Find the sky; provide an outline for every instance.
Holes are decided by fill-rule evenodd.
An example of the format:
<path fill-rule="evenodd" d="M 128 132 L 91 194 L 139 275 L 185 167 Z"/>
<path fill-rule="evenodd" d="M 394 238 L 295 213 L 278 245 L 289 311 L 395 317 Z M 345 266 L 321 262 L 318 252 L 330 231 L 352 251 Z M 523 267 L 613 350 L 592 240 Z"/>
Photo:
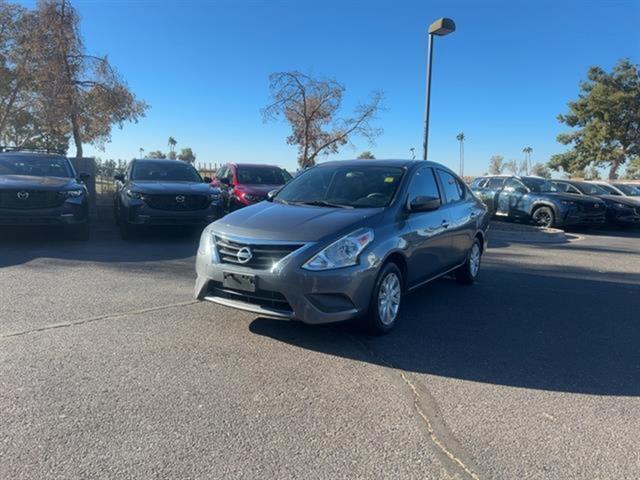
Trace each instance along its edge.
<path fill-rule="evenodd" d="M 484 174 L 492 154 L 521 161 L 525 145 L 533 147 L 532 162 L 546 162 L 551 155 L 566 149 L 554 139 L 564 128 L 557 120 L 557 115 L 566 111 L 566 103 L 578 95 L 578 86 L 590 66 L 597 65 L 609 70 L 623 56 L 640 63 L 640 0 L 507 0 L 423 1 L 249 0 L 174 1 L 146 0 L 75 0 L 81 18 L 81 30 L 88 54 L 106 54 L 136 95 L 151 106 L 144 119 L 115 130 L 104 151 L 87 146 L 84 153 L 105 158 L 128 159 L 139 156 L 139 149 L 167 151 L 168 136 L 176 137 L 178 149 L 191 146 L 197 157 L 196 163 L 254 162 L 275 163 L 292 170 L 296 167 L 297 147 L 285 144 L 290 130 L 285 122 L 263 122 L 260 111 L 269 101 L 269 73 L 296 70 L 320 77 L 332 77 L 346 87 L 341 115 L 347 118 L 359 101 L 366 101 L 372 91 L 383 90 L 385 107 L 374 124 L 384 130 L 373 146 L 358 137 L 329 159 L 353 158 L 368 149 L 378 158 L 411 158 L 410 147 L 420 156 L 422 141 L 427 35 L 428 24 L 442 16 L 453 18 L 458 29 L 452 34 L 435 40 L 428 158 L 458 170 L 459 154 L 458 132 L 465 132 L 465 175 Z M 32 7 L 35 1 L 20 2 Z"/>

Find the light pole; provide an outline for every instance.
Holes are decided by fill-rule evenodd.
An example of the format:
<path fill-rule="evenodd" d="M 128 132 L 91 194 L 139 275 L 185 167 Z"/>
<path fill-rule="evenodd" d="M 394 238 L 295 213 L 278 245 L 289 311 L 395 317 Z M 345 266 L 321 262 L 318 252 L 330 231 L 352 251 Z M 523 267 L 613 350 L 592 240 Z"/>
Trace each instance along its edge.
<path fill-rule="evenodd" d="M 423 160 L 427 160 L 428 142 L 429 116 L 432 63 L 434 36 L 445 36 L 455 31 L 455 24 L 453 20 L 448 18 L 441 18 L 430 24 L 428 31 L 428 46 L 427 59 L 426 82 L 426 96 L 424 118 L 423 158 Z"/>
<path fill-rule="evenodd" d="M 464 177 L 464 141 L 466 138 L 463 132 L 460 132 L 456 137 L 456 138 L 460 143 L 460 152 L 459 173 L 460 177 Z"/>

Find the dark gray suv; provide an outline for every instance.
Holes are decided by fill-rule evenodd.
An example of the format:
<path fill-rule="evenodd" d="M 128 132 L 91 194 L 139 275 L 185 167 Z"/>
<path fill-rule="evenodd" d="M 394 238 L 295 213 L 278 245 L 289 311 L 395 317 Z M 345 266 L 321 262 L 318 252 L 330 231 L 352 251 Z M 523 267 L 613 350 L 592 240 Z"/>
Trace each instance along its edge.
<path fill-rule="evenodd" d="M 325 163 L 305 171 L 276 192 L 270 192 L 268 200 L 234 212 L 209 225 L 202 234 L 196 261 L 197 278 L 195 290 L 196 298 L 270 317 L 300 320 L 313 325 L 359 318 L 372 333 L 383 333 L 395 326 L 403 294 L 448 273 L 453 273 L 461 283 L 472 284 L 479 273 L 481 256 L 485 248 L 488 219 L 486 207 L 453 172 L 439 164 L 423 161 L 389 160 L 356 160 Z"/>

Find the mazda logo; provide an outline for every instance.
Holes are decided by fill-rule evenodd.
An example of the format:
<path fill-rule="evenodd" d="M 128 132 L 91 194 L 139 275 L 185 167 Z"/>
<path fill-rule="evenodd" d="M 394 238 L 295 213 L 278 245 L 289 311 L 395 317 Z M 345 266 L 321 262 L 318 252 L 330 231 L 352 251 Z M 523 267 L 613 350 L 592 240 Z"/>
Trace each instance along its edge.
<path fill-rule="evenodd" d="M 17 193 L 17 198 L 21 200 L 25 200 L 29 198 L 30 195 L 29 192 L 25 191 L 21 191 Z"/>
<path fill-rule="evenodd" d="M 185 196 L 183 195 L 177 195 L 175 198 L 176 202 L 179 203 L 184 203 L 185 201 Z"/>
<path fill-rule="evenodd" d="M 594 207 L 596 208 L 599 208 L 600 206 L 600 205 L 596 203 L 595 205 L 594 203 Z"/>
<path fill-rule="evenodd" d="M 251 249 L 248 247 L 242 247 L 236 254 L 237 259 L 239 263 L 244 264 L 245 264 L 251 260 L 253 255 Z"/>

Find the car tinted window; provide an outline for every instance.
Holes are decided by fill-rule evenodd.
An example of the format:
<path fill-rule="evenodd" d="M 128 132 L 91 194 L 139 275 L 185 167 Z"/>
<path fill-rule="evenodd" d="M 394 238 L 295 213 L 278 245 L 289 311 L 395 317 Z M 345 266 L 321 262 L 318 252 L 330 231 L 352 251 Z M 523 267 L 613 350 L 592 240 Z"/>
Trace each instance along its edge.
<path fill-rule="evenodd" d="M 484 188 L 487 182 L 487 179 L 482 177 L 474 179 L 470 185 L 473 188 Z"/>
<path fill-rule="evenodd" d="M 465 189 L 456 178 L 447 172 L 442 170 L 438 170 L 438 175 L 440 179 L 442 186 L 444 190 L 444 194 L 446 203 L 453 203 L 461 200 L 464 196 Z"/>
<path fill-rule="evenodd" d="M 504 187 L 513 190 L 524 189 L 525 187 L 523 183 L 514 178 L 510 178 L 505 181 Z"/>
<path fill-rule="evenodd" d="M 330 206 L 334 205 L 350 207 L 372 208 L 388 206 L 393 199 L 404 173 L 404 168 L 368 165 L 364 164 L 360 166 L 342 165 L 331 165 L 312 168 L 299 175 L 282 188 L 275 199 L 286 203 L 314 204 L 321 206 Z"/>
<path fill-rule="evenodd" d="M 69 178 L 73 177 L 73 172 L 67 159 L 63 157 L 41 157 L 35 156 L 33 157 L 21 155 L 0 155 L 0 175 L 21 175 L 43 177 L 54 177 Z"/>
<path fill-rule="evenodd" d="M 287 182 L 291 177 L 287 172 L 279 168 L 271 167 L 238 166 L 237 171 L 238 182 L 242 184 L 273 185 L 281 185 Z"/>
<path fill-rule="evenodd" d="M 411 180 L 411 183 L 409 189 L 409 199 L 410 201 L 419 196 L 426 196 L 436 198 L 440 198 L 439 190 L 434 175 L 432 168 L 420 168 L 414 175 Z"/>
<path fill-rule="evenodd" d="M 505 178 L 494 177 L 489 180 L 488 184 L 488 188 L 491 189 L 498 189 L 502 188 L 505 182 Z"/>
<path fill-rule="evenodd" d="M 152 162 L 144 161 L 142 162 L 138 161 L 133 165 L 132 179 L 136 181 L 173 181 L 196 182 L 201 182 L 202 180 L 200 176 L 193 166 L 186 163 L 175 161 L 162 161 Z"/>

